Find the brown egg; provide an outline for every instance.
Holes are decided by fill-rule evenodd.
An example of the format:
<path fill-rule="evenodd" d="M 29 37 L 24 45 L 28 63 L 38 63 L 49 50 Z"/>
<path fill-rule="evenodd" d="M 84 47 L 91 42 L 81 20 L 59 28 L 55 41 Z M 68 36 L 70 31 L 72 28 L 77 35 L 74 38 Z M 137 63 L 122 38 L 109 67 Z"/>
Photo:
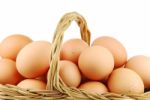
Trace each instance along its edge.
<path fill-rule="evenodd" d="M 112 55 L 109 50 L 108 50 L 105 48 L 101 46 L 93 46 L 91 47 L 90 47 L 84 50 L 79 57 L 79 61 L 78 62 L 79 68 L 84 76 L 88 78 L 88 79 L 95 80 L 102 80 L 106 78 L 104 77 L 107 77 L 112 71 L 114 67 L 114 60 Z"/>
<path fill-rule="evenodd" d="M 139 55 L 135 56 L 129 59 L 126 64 L 125 67 L 133 70 L 139 74 L 143 80 L 144 82 L 145 88 L 150 88 L 150 57 L 149 57 L 142 55 Z"/>
<path fill-rule="evenodd" d="M 140 76 L 135 72 L 129 69 L 125 68 L 119 68 L 115 70 L 114 70 L 110 76 L 108 80 L 108 87 L 110 91 L 111 92 L 124 94 L 125 93 L 143 93 L 144 91 L 144 84 Z"/>
<path fill-rule="evenodd" d="M 14 35 L 12 35 L 7 37 L 1 42 L 0 47 L 0 56 L 4 58 L 8 58 L 14 60 L 16 60 L 17 55 L 20 50 L 26 45 L 31 42 L 33 41 L 28 37 L 23 35 L 17 34 Z"/>
<path fill-rule="evenodd" d="M 61 51 L 61 59 L 64 60 L 69 60 L 77 64 L 78 64 L 78 58 L 80 54 L 84 49 L 88 47 L 88 44 L 84 41 L 80 39 L 71 39 L 69 40 L 63 44 Z"/>
<path fill-rule="evenodd" d="M 102 83 L 100 82 L 92 81 L 88 81 L 90 82 L 86 82 L 84 83 L 79 86 L 79 89 L 84 90 L 86 91 L 94 94 L 94 93 L 101 94 L 109 92 L 108 91 L 107 87 Z"/>
<path fill-rule="evenodd" d="M 60 63 L 60 73 L 59 71 L 60 75 L 60 76 L 64 83 L 70 87 L 76 87 L 80 84 L 81 80 L 81 76 L 77 65 L 70 61 L 65 60 L 61 60 L 63 61 L 60 61 L 59 65 Z"/>
<path fill-rule="evenodd" d="M 17 85 L 17 86 L 21 88 L 27 89 L 38 90 L 45 90 L 46 88 L 46 83 L 45 83 L 42 81 L 34 79 L 26 79 L 22 81 Z"/>
<path fill-rule="evenodd" d="M 94 40 L 92 45 L 98 45 L 102 46 L 106 48 L 113 54 L 115 63 L 115 67 L 119 67 L 126 63 L 127 59 L 127 54 L 126 50 L 122 44 L 117 40 L 112 37 L 104 36 L 102 37 L 100 37 Z"/>
<path fill-rule="evenodd" d="M 18 72 L 16 68 L 16 64 L 13 60 L 7 59 L 0 59 L 0 84 L 11 84 L 15 85 L 16 84 L 24 78 L 18 73 Z"/>
<path fill-rule="evenodd" d="M 33 42 L 25 46 L 19 53 L 16 60 L 16 64 L 18 72 L 23 76 L 27 78 L 35 78 L 43 75 L 48 71 L 49 67 L 49 62 L 51 47 L 51 43 L 50 43 L 46 41 L 37 41 Z"/>

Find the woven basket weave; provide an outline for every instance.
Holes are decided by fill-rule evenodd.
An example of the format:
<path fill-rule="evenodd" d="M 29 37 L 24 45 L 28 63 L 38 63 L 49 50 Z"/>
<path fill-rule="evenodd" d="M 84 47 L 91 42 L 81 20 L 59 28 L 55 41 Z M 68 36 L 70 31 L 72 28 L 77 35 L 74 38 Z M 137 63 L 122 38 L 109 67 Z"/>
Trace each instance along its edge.
<path fill-rule="evenodd" d="M 76 21 L 79 27 L 80 27 L 81 37 L 82 39 L 90 45 L 90 32 L 88 29 L 87 24 L 84 18 L 79 14 L 75 12 L 70 12 L 72 13 L 68 13 L 63 16 L 58 25 L 55 32 L 52 44 L 52 49 L 50 59 L 50 68 L 48 72 L 47 83 L 47 90 L 40 91 L 34 90 L 29 90 L 23 89 L 13 85 L 0 85 L 0 100 L 150 100 L 150 92 L 148 92 L 141 94 L 117 94 L 113 93 L 97 94 L 92 94 L 85 91 L 74 88 L 67 87 L 59 77 L 59 67 L 58 63 L 60 58 L 59 57 L 60 53 L 60 49 L 62 42 L 64 33 L 70 25 L 72 21 Z"/>

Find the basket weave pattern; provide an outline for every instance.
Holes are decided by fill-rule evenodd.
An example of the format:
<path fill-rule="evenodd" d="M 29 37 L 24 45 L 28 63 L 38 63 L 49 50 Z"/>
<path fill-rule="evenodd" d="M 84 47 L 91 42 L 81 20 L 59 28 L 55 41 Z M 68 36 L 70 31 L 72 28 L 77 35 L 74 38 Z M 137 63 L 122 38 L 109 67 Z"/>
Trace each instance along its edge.
<path fill-rule="evenodd" d="M 76 12 L 70 12 L 72 13 L 68 13 L 63 16 L 58 24 L 56 29 L 54 35 L 52 43 L 52 47 L 50 59 L 50 68 L 48 72 L 47 81 L 47 90 L 40 91 L 34 90 L 29 90 L 23 89 L 13 85 L 0 85 L 0 100 L 58 100 L 56 99 L 61 100 L 150 100 L 150 92 L 147 92 L 143 94 L 124 94 L 106 93 L 101 95 L 97 94 L 92 94 L 82 90 L 80 90 L 76 88 L 71 88 L 66 86 L 59 76 L 59 65 L 58 63 L 60 59 L 60 49 L 62 44 L 64 33 L 68 28 L 70 25 L 72 21 L 76 21 L 80 29 L 81 37 L 82 39 L 90 45 L 90 32 L 87 26 L 87 24 L 85 20 L 81 15 Z"/>

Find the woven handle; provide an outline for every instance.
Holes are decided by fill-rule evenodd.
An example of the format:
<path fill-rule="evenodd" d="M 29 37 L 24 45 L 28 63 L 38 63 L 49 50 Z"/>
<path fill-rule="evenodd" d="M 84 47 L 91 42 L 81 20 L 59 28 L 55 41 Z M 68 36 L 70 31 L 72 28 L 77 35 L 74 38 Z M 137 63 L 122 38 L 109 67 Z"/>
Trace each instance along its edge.
<path fill-rule="evenodd" d="M 51 64 L 50 62 L 50 68 L 48 72 L 48 74 L 47 81 L 48 79 L 47 85 L 47 89 L 51 90 L 55 90 L 55 89 L 63 92 L 64 90 L 61 88 L 66 87 L 62 80 L 59 77 L 59 65 L 58 63 L 60 59 L 60 51 L 62 43 L 63 37 L 64 32 L 67 30 L 70 25 L 72 21 L 76 21 L 78 25 L 80 28 L 81 38 L 90 45 L 90 31 L 88 29 L 87 24 L 85 20 L 81 15 L 76 12 L 70 12 L 72 13 L 68 13 L 63 16 L 60 21 L 58 25 L 57 26 L 56 30 L 54 34 L 52 45 L 51 55 L 50 60 Z"/>

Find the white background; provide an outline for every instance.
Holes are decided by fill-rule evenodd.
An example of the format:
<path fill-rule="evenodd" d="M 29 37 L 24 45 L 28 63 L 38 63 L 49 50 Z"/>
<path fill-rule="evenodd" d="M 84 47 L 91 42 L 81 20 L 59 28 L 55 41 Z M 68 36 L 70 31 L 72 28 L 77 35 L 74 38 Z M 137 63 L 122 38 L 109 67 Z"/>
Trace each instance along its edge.
<path fill-rule="evenodd" d="M 53 34 L 55 30 L 57 24 L 60 19 L 65 13 L 69 12 L 76 11 L 84 16 L 87 21 L 90 30 L 92 35 L 92 42 L 96 38 L 100 36 L 106 35 L 111 36 L 117 39 L 124 45 L 127 50 L 129 57 L 140 54 L 150 56 L 150 1 L 142 0 L 85 0 L 30 0 L 0 0 L 0 41 L 2 41 L 6 36 L 18 33 L 26 35 L 30 37 L 34 40 L 45 40 L 52 41 Z M 74 22 L 65 34 L 65 39 L 78 38 L 79 36 L 79 29 Z"/>

